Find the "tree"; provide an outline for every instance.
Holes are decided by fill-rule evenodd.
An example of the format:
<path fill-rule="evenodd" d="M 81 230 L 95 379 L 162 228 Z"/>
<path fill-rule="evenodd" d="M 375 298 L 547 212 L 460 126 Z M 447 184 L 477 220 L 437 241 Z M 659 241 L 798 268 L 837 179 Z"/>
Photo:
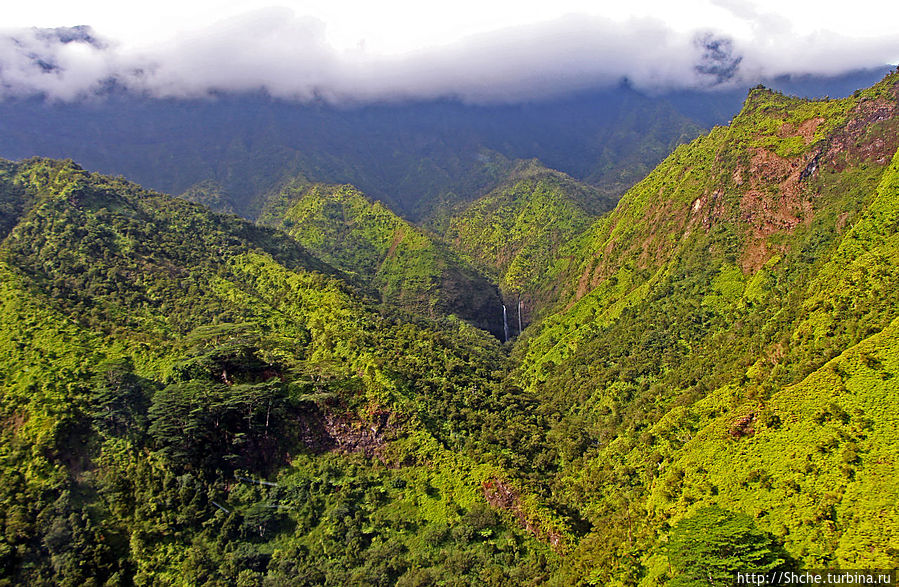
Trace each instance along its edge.
<path fill-rule="evenodd" d="M 728 511 L 716 505 L 700 509 L 692 515 L 680 520 L 671 531 L 667 548 L 667 555 L 675 575 L 667 584 L 673 587 L 701 585 L 728 586 L 735 584 L 736 572 L 767 572 L 781 567 L 786 561 L 785 555 L 771 537 L 757 528 L 749 516 Z"/>
<path fill-rule="evenodd" d="M 100 431 L 118 436 L 129 430 L 142 429 L 144 422 L 144 416 L 148 403 L 140 380 L 133 372 L 133 365 L 129 358 L 104 361 L 99 364 L 92 380 L 93 394 L 91 401 L 91 414 L 95 427 Z"/>

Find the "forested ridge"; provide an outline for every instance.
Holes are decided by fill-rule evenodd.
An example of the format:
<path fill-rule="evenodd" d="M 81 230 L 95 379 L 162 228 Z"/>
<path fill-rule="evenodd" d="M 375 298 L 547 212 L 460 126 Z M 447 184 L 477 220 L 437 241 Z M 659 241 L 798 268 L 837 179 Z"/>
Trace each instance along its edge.
<path fill-rule="evenodd" d="M 442 240 L 396 215 L 380 202 L 373 202 L 351 185 L 312 184 L 301 177 L 289 181 L 274 195 L 270 195 L 258 223 L 278 227 L 317 256 L 377 290 L 384 304 L 431 318 L 453 314 L 502 338 L 503 330 L 500 312 L 501 302 L 496 286 Z"/>
<path fill-rule="evenodd" d="M 556 452 L 550 484 L 551 495 L 581 512 L 593 528 L 563 562 L 562 577 L 593 576 L 597 582 L 663 582 L 672 572 L 666 546 L 677 523 L 713 505 L 752 517 L 757 528 L 786 550 L 782 558 L 795 567 L 894 568 L 897 556 L 896 493 L 896 400 L 894 331 L 899 310 L 892 292 L 897 285 L 897 78 L 895 74 L 874 87 L 840 101 L 803 101 L 760 88 L 753 91 L 733 123 L 678 149 L 562 254 L 573 261 L 560 269 L 569 292 L 558 301 L 563 310 L 532 328 L 513 352 L 518 358 L 512 380 L 535 394 L 554 420 L 547 435 Z M 642 561 L 637 566 L 615 564 L 632 556 Z"/>
<path fill-rule="evenodd" d="M 552 280 L 553 272 L 546 269 L 556 263 L 561 249 L 586 229 L 601 215 L 614 207 L 616 201 L 605 196 L 597 189 L 544 166 L 538 160 L 520 161 L 502 184 L 462 209 L 433 221 L 441 225 L 443 236 L 485 273 L 495 279 L 505 298 L 511 303 L 523 300 L 525 321 L 529 323 L 554 303 L 558 295 L 558 283 Z"/>
<path fill-rule="evenodd" d="M 878 84 L 841 100 L 802 100 L 757 87 L 733 122 L 678 148 L 626 194 L 612 211 L 602 193 L 535 162 L 521 162 L 499 187 L 431 218 L 430 230 L 414 226 L 349 186 L 287 180 L 271 194 L 257 224 L 85 170 L 72 162 L 37 158 L 0 165 L 0 584 L 387 585 L 523 584 L 730 585 L 735 569 L 899 568 L 899 384 L 899 236 L 899 73 Z M 505 344 L 500 305 L 520 296 L 527 303 L 526 328 Z M 208 184 L 191 197 L 226 210 L 229 196 Z"/>
<path fill-rule="evenodd" d="M 4 166 L 3 196 L 18 221 L 3 243 L 3 580 L 12 583 L 219 583 L 273 581 L 283 583 L 393 583 L 407 573 L 411 582 L 430 577 L 455 581 L 515 572 L 531 581 L 545 574 L 552 550 L 520 529 L 515 517 L 498 515 L 483 501 L 483 482 L 511 483 L 515 456 L 503 454 L 509 442 L 501 415 L 525 399 L 498 384 L 501 355 L 494 337 L 454 319 L 420 325 L 381 317 L 370 300 L 281 233 L 81 170 L 70 162 L 33 160 Z M 564 532 L 565 523 L 532 500 L 519 509 L 544 534 Z M 519 436 L 533 436 L 522 419 Z"/>

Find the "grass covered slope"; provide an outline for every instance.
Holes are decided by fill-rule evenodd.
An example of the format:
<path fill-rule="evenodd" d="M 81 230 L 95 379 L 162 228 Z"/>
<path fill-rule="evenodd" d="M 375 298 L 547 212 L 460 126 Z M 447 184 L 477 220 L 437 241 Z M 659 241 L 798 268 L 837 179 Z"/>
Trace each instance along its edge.
<path fill-rule="evenodd" d="M 590 527 L 559 573 L 561 583 L 589 576 L 597 582 L 662 584 L 689 570 L 675 567 L 664 544 L 705 515 L 712 504 L 749 518 L 769 544 L 783 546 L 783 560 L 810 568 L 896 566 L 896 519 L 884 505 L 896 499 L 894 414 L 894 361 L 897 273 L 896 207 L 899 131 L 896 73 L 877 85 L 842 101 L 804 101 L 757 88 L 733 123 L 680 148 L 623 198 L 614 212 L 598 221 L 561 254 L 571 256 L 558 275 L 569 284 L 560 312 L 543 320 L 515 350 L 521 364 L 511 378 L 537 396 L 551 425 L 547 437 L 556 454 L 544 470 L 560 507 L 574 508 Z"/>
<path fill-rule="evenodd" d="M 260 220 L 266 224 L 281 227 L 300 244 L 334 266 L 370 285 L 381 293 L 382 302 L 430 319 L 453 314 L 501 337 L 503 333 L 500 299 L 495 287 L 473 267 L 441 241 L 399 217 L 379 202 L 372 202 L 352 186 L 330 186 L 296 181 L 288 184 L 271 204 Z"/>
<path fill-rule="evenodd" d="M 429 581 L 500 584 L 508 576 L 527 582 L 547 577 L 569 535 L 564 521 L 514 482 L 515 441 L 500 414 L 510 403 L 495 374 L 501 360 L 497 341 L 459 321 L 436 328 L 386 320 L 355 290 L 286 235 L 82 170 L 69 162 L 32 160 L 4 166 L 0 184 L 14 205 L 15 225 L 0 246 L 0 439 L 0 582 L 7 584 L 278 584 L 418 584 Z M 515 497 L 490 507 L 497 485 Z M 533 424 L 521 418 L 512 428 L 522 437 Z"/>

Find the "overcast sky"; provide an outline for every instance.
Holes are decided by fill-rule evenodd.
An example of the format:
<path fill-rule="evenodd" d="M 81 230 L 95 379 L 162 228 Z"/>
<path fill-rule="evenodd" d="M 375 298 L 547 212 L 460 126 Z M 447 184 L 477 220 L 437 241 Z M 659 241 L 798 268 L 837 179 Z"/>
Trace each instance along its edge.
<path fill-rule="evenodd" d="M 505 2 L 455 0 L 451 2 L 389 1 L 348 2 L 311 0 L 269 3 L 240 0 L 156 0 L 144 3 L 79 2 L 20 2 L 4 7 L 0 38 L 0 95 L 45 94 L 64 101 L 90 95 L 114 79 L 118 85 L 157 96 L 201 96 L 213 91 L 267 90 L 278 98 L 356 100 L 450 96 L 477 102 L 526 100 L 580 89 L 618 83 L 624 77 L 646 90 L 689 87 L 713 88 L 785 74 L 833 74 L 899 62 L 899 3 L 859 0 L 848 3 L 724 0 L 655 1 L 650 0 Z M 85 24 L 89 29 L 50 31 Z"/>

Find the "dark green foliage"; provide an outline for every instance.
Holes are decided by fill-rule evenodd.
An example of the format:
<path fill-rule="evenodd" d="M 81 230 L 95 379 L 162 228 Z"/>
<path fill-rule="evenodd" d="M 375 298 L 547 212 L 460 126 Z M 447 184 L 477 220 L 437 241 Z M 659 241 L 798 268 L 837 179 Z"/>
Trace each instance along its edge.
<path fill-rule="evenodd" d="M 92 382 L 92 396 L 90 400 L 90 410 L 94 425 L 99 433 L 117 436 L 137 433 L 145 428 L 144 418 L 148 402 L 148 394 L 153 393 L 152 383 L 143 381 L 133 373 L 133 362 L 128 358 L 105 360 L 97 366 Z"/>
<path fill-rule="evenodd" d="M 280 462 L 290 438 L 286 420 L 290 408 L 282 384 L 276 383 L 230 385 L 212 383 L 207 380 L 192 381 L 171 384 L 155 393 L 149 411 L 150 425 L 148 431 L 151 439 L 166 457 L 181 465 L 191 464 L 207 470 L 228 469 L 238 466 L 264 471 L 272 464 Z"/>
<path fill-rule="evenodd" d="M 221 185 L 211 180 L 207 180 L 198 183 L 187 189 L 180 197 L 192 202 L 199 203 L 216 212 L 226 214 L 236 214 L 239 208 L 230 196 L 226 193 Z"/>
<path fill-rule="evenodd" d="M 15 167 L 13 163 L 5 161 L 0 161 L 0 238 L 4 238 L 12 230 L 27 207 L 28 196 L 24 189 L 14 181 Z"/>
<path fill-rule="evenodd" d="M 718 506 L 703 507 L 677 523 L 668 536 L 667 555 L 673 569 L 674 576 L 667 584 L 673 586 L 711 585 L 718 586 L 729 586 L 737 583 L 736 576 L 738 572 L 766 573 L 784 566 L 785 560 L 779 553 L 779 549 L 772 539 L 756 528 L 750 516 L 730 512 Z"/>

